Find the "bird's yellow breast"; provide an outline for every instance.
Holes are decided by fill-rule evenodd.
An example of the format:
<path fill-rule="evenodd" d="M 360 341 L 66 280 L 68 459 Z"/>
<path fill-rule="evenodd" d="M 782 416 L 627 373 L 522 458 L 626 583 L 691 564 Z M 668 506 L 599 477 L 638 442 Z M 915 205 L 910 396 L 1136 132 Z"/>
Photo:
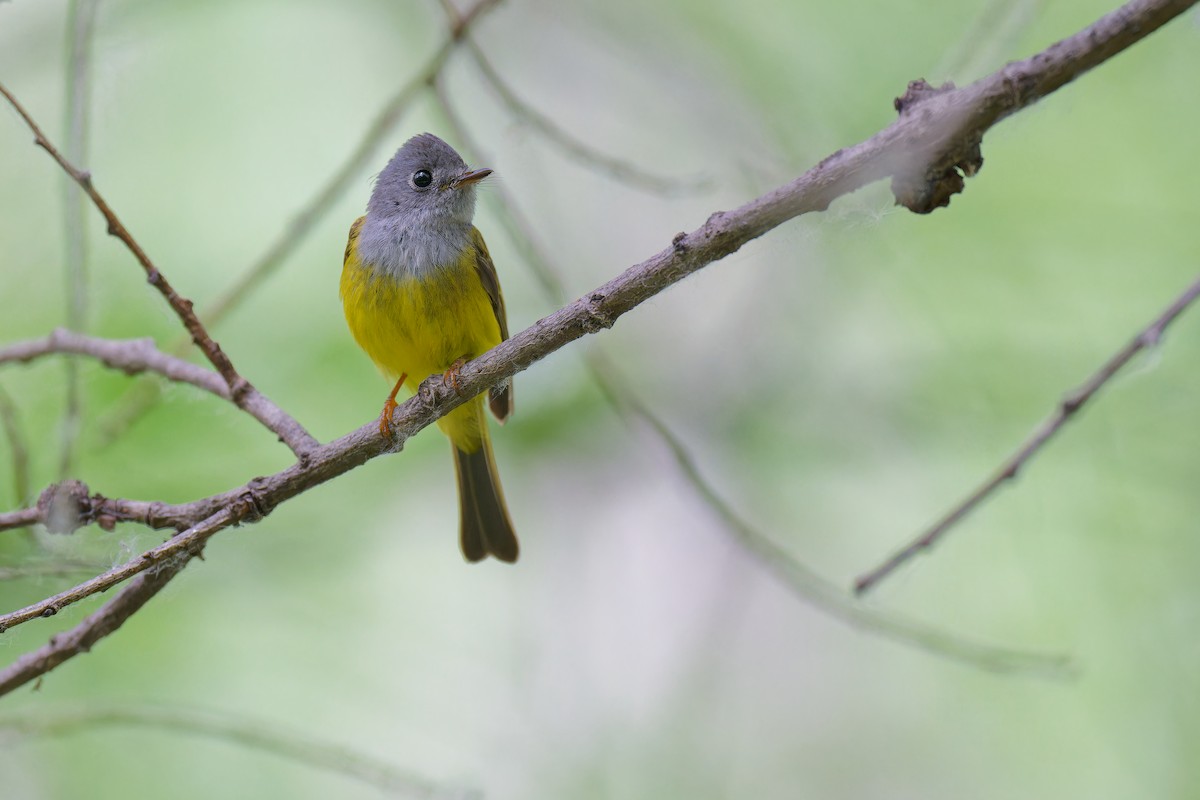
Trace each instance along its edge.
<path fill-rule="evenodd" d="M 500 328 L 491 301 L 479 277 L 474 249 L 467 248 L 454 263 L 425 275 L 397 277 L 361 262 L 357 247 L 357 236 L 361 219 L 352 226 L 339 287 L 346 320 L 355 340 L 381 370 L 393 380 L 407 374 L 405 384 L 412 392 L 429 375 L 445 372 L 458 360 L 476 357 L 502 342 Z M 466 419 L 480 417 L 479 409 L 470 410 L 482 402 L 477 398 L 446 417 L 442 429 L 461 445 L 477 436 L 478 423 Z"/>

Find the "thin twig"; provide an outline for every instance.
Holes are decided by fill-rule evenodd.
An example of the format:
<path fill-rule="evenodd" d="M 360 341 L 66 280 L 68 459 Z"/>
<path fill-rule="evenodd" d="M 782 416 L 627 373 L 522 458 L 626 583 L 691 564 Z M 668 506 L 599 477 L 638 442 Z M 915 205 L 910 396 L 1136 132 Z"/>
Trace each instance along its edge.
<path fill-rule="evenodd" d="M 976 16 L 968 29 L 941 58 L 932 73 L 938 77 L 952 77 L 967 76 L 993 63 L 1006 52 L 1039 12 L 1045 0 L 991 0 Z"/>
<path fill-rule="evenodd" d="M 68 11 L 65 128 L 67 132 L 65 149 L 67 159 L 82 164 L 87 158 L 91 85 L 91 52 L 98 0 L 71 0 Z M 81 333 L 87 329 L 87 241 L 84 221 L 85 197 L 80 194 L 70 178 L 64 176 L 63 207 L 64 238 L 66 242 L 65 264 L 66 284 L 66 327 Z M 74 357 L 65 360 L 67 376 L 67 394 L 62 429 L 62 440 L 59 465 L 59 479 L 66 478 L 71 471 L 82 418 L 82 403 L 79 367 Z"/>
<path fill-rule="evenodd" d="M 152 339 L 112 340 L 88 336 L 63 329 L 57 329 L 49 335 L 40 339 L 19 342 L 0 348 L 0 364 L 8 362 L 26 362 L 51 354 L 71 354 L 95 358 L 110 367 L 131 374 L 154 372 L 176 382 L 191 384 L 226 400 L 233 401 L 228 385 L 217 373 L 157 350 Z M 250 385 L 236 404 L 271 431 L 300 458 L 319 444 L 297 421 Z"/>
<path fill-rule="evenodd" d="M 307 458 L 275 474 L 253 480 L 232 491 L 189 503 L 190 520 L 209 518 L 190 529 L 190 540 L 148 574 L 139 576 L 112 601 L 71 630 L 0 672 L 0 695 L 44 673 L 108 635 L 164 585 L 217 527 L 262 518 L 281 503 L 387 452 L 399 449 L 409 437 L 458 406 L 580 337 L 608 328 L 623 314 L 687 276 L 797 215 L 826 208 L 836 199 L 882 178 L 904 176 L 906 197 L 924 210 L 913 176 L 927 174 L 930 189 L 944 190 L 947 170 L 978 155 L 979 141 L 989 126 L 1033 102 L 1160 27 L 1198 0 L 1135 0 L 1031 59 L 1014 63 L 964 89 L 948 89 L 908 100 L 898 120 L 874 137 L 832 155 L 795 180 L 732 211 L 713 213 L 705 224 L 690 233 L 679 233 L 665 249 L 461 367 L 455 387 L 435 376 L 392 415 L 394 438 L 385 442 L 374 419 L 334 442 L 315 448 Z"/>
<path fill-rule="evenodd" d="M 668 449 L 678 469 L 704 502 L 757 560 L 804 600 L 851 626 L 995 672 L 1034 673 L 1049 677 L 1064 678 L 1073 676 L 1077 670 L 1069 656 L 1012 649 L 968 640 L 913 621 L 854 604 L 845 591 L 819 575 L 751 525 L 728 504 L 702 474 L 694 458 L 663 421 L 627 391 L 613 392 L 612 387 L 622 385 L 612 377 L 612 369 L 593 352 L 588 356 L 593 370 L 608 379 L 598 383 L 614 406 L 641 420 Z"/>
<path fill-rule="evenodd" d="M 235 400 L 251 388 L 249 383 L 237 373 L 228 357 L 209 335 L 193 311 L 191 301 L 179 295 L 151 260 L 94 186 L 91 174 L 76 167 L 53 145 L 30 115 L 6 87 L 0 83 L 0 92 L 35 135 L 35 144 L 47 152 L 59 165 L 85 192 L 108 223 L 108 233 L 118 238 L 130 251 L 146 272 L 148 282 L 161 293 L 184 325 L 192 339 L 225 380 Z"/>
<path fill-rule="evenodd" d="M 1079 411 L 1086 403 L 1141 351 L 1157 345 L 1167 327 L 1185 311 L 1200 295 L 1200 279 L 1197 279 L 1122 349 L 1114 355 L 1081 385 L 1063 397 L 1054 410 L 1001 465 L 996 472 L 948 512 L 935 524 L 876 568 L 855 580 L 855 591 L 860 595 L 870 590 L 894 571 L 920 553 L 929 550 L 947 533 L 1006 483 L 1012 481 L 1025 466 Z"/>
<path fill-rule="evenodd" d="M 859 606 L 842 590 L 772 542 L 770 538 L 740 517 L 702 474 L 694 458 L 663 421 L 638 400 L 629 386 L 594 348 L 585 355 L 585 365 L 592 378 L 622 419 L 631 424 L 630 416 L 639 418 L 673 457 L 679 472 L 698 497 L 739 541 L 802 600 L 859 629 L 877 633 L 937 655 L 969 663 L 993 671 L 1066 675 L 1071 661 L 1065 656 L 1022 651 L 974 642 L 919 624 Z M 492 187 L 500 220 L 518 246 L 552 302 L 560 302 L 566 291 L 560 274 L 542 248 L 533 229 L 521 214 L 516 199 L 501 183 Z M 473 163 L 484 156 L 471 137 L 440 82 L 436 86 L 438 104 L 457 140 L 475 157 Z"/>
<path fill-rule="evenodd" d="M 207 519 L 122 565 L 94 577 L 72 588 L 0 617 L 0 632 L 36 618 L 53 616 L 67 606 L 110 588 L 150 569 L 171 561 L 181 556 L 186 560 L 200 552 L 205 541 L 217 532 L 253 514 L 252 504 L 244 503 L 241 507 L 223 509 Z"/>
<path fill-rule="evenodd" d="M 161 565 L 155 571 L 138 576 L 119 592 L 117 596 L 70 630 L 53 636 L 47 644 L 22 656 L 0 672 L 0 697 L 52 670 L 70 658 L 90 651 L 96 643 L 116 630 L 173 579 L 190 561 L 190 555 L 184 554 Z"/>
<path fill-rule="evenodd" d="M 0 730 L 9 733 L 8 743 L 13 744 L 33 738 L 52 737 L 91 731 L 106 726 L 150 728 L 171 733 L 202 736 L 234 746 L 273 754 L 289 761 L 356 780 L 388 793 L 421 798 L 452 797 L 479 797 L 477 792 L 460 788 L 440 786 L 425 778 L 359 752 L 328 742 L 289 732 L 232 714 L 183 708 L 127 707 L 87 707 L 63 710 L 38 709 L 37 714 L 0 717 Z"/>
<path fill-rule="evenodd" d="M 0 512 L 0 531 L 12 529 L 17 529 L 24 528 L 41 522 L 41 513 L 36 507 L 21 509 L 9 512 Z"/>
<path fill-rule="evenodd" d="M 701 176 L 686 178 L 656 174 L 631 163 L 601 152 L 558 125 L 553 119 L 542 113 L 520 98 L 499 74 L 477 43 L 469 39 L 467 47 L 487 84 L 513 116 L 534 129 L 569 155 L 585 165 L 610 175 L 617 180 L 635 188 L 661 195 L 669 196 L 709 189 L 712 185 L 712 179 Z"/>
<path fill-rule="evenodd" d="M 17 566 L 0 568 L 0 581 L 10 581 L 29 578 L 60 577 L 98 571 L 106 566 L 95 562 L 83 561 L 38 561 Z"/>
<path fill-rule="evenodd" d="M 505 227 L 510 239 L 521 251 L 526 263 L 544 293 L 551 303 L 560 306 L 570 298 L 560 271 L 555 267 L 551 258 L 544 253 L 537 238 L 532 234 L 534 227 L 521 211 L 516 199 L 502 181 L 491 185 L 485 197 L 495 196 L 498 201 L 494 205 L 498 212 L 499 221 Z M 435 80 L 431 86 L 440 111 L 454 137 L 466 152 L 472 155 L 473 162 L 488 163 L 488 157 L 471 135 L 450 99 L 442 80 Z"/>

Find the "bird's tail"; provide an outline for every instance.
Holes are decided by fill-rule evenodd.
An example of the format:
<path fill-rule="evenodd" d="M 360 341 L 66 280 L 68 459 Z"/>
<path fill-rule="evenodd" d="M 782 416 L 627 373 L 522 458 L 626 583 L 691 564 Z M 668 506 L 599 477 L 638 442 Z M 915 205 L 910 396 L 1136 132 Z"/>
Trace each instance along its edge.
<path fill-rule="evenodd" d="M 484 422 L 481 446 L 474 452 L 466 452 L 452 444 L 460 498 L 460 544 L 464 557 L 470 562 L 477 562 L 491 555 L 504 562 L 514 563 L 520 554 L 518 544 L 500 485 L 489 435 Z"/>

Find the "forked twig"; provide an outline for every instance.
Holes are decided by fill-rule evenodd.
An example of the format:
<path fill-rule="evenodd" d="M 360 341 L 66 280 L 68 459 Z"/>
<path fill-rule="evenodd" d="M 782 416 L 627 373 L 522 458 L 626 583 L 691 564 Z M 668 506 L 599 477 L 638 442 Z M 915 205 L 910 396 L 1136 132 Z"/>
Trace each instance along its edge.
<path fill-rule="evenodd" d="M 0 728 L 7 747 L 26 739 L 52 737 L 84 732 L 106 727 L 143 728 L 162 732 L 205 737 L 236 746 L 272 754 L 296 763 L 358 781 L 386 792 L 424 798 L 478 798 L 479 792 L 439 785 L 426 778 L 350 749 L 306 735 L 288 732 L 277 727 L 230 714 L 184 708 L 89 706 L 84 708 L 50 709 L 39 707 L 35 714 L 0 716 Z"/>
<path fill-rule="evenodd" d="M 120 240 L 130 251 L 146 272 L 148 282 L 162 294 L 181 321 L 192 339 L 225 380 L 235 401 L 251 388 L 249 382 L 239 375 L 228 357 L 210 336 L 193 311 L 191 301 L 179 295 L 152 261 L 95 187 L 91 175 L 70 163 L 49 140 L 35 121 L 5 86 L 0 83 L 0 92 L 35 135 L 35 144 L 47 152 L 70 177 L 82 188 L 108 223 L 108 232 Z"/>
<path fill-rule="evenodd" d="M 228 385 L 219 374 L 158 350 L 152 339 L 114 340 L 88 336 L 59 328 L 44 338 L 16 343 L 0 348 L 0 365 L 9 362 L 27 362 L 44 356 L 63 353 L 95 358 L 110 367 L 132 375 L 145 372 L 157 373 L 174 382 L 190 384 L 226 400 L 233 400 Z M 300 458 L 318 444 L 297 421 L 250 385 L 240 398 L 239 407 L 273 433 Z"/>
<path fill-rule="evenodd" d="M 606 154 L 586 143 L 559 125 L 552 119 L 521 99 L 496 70 L 477 43 L 469 39 L 467 47 L 486 83 L 515 118 L 535 129 L 544 137 L 576 160 L 633 187 L 662 195 L 674 195 L 706 189 L 712 186 L 711 179 L 704 177 L 683 178 L 653 173 L 625 160 Z"/>
<path fill-rule="evenodd" d="M 1007 482 L 1012 481 L 1024 467 L 1088 401 L 1140 352 L 1157 344 L 1168 326 L 1178 318 L 1200 295 L 1200 279 L 1197 279 L 1149 324 L 1076 389 L 1064 396 L 1055 409 L 1001 465 L 999 469 L 932 526 L 877 567 L 856 579 L 855 590 L 860 595 L 870 590 L 901 566 L 920 553 L 930 549 L 953 528 Z"/>

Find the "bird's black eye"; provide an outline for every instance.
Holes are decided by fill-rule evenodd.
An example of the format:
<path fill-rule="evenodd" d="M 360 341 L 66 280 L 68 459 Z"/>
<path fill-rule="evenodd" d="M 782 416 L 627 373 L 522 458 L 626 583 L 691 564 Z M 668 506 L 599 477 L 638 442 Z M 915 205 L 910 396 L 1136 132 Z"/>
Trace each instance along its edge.
<path fill-rule="evenodd" d="M 427 188 L 432 182 L 432 174 L 427 170 L 422 169 L 415 172 L 412 176 L 411 181 L 414 186 L 418 188 Z"/>

